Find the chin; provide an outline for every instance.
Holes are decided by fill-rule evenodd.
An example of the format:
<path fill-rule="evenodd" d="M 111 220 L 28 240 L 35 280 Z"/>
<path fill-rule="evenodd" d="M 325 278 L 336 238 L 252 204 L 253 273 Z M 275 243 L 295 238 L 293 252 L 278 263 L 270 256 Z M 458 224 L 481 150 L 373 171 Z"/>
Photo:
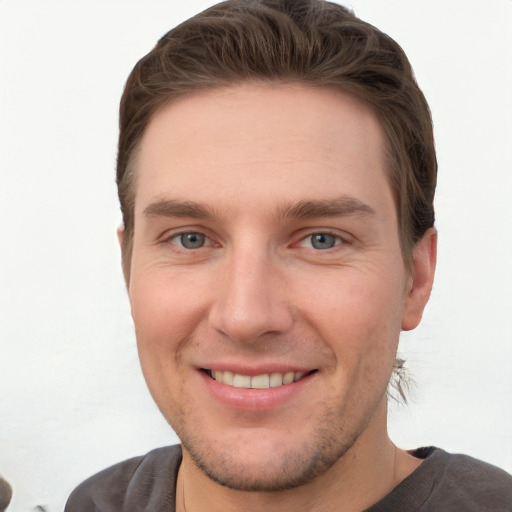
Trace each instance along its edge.
<path fill-rule="evenodd" d="M 209 478 L 220 485 L 234 490 L 250 492 L 275 492 L 288 490 L 307 484 L 323 474 L 345 455 L 348 450 L 352 447 L 366 427 L 367 422 L 363 422 L 358 429 L 349 429 L 352 433 L 347 435 L 347 429 L 333 423 L 333 418 L 326 417 L 317 430 L 301 438 L 290 439 L 291 435 L 285 432 L 281 436 L 273 435 L 272 431 L 264 433 L 256 431 L 248 435 L 243 434 L 239 439 L 229 436 L 220 440 L 202 436 L 200 440 L 194 436 L 180 436 L 184 448 L 195 465 Z"/>

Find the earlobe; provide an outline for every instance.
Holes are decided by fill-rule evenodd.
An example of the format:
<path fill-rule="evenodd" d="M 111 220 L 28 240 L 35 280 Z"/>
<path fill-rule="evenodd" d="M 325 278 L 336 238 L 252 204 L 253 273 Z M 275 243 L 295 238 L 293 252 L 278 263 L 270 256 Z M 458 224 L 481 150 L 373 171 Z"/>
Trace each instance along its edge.
<path fill-rule="evenodd" d="M 422 317 L 423 311 L 429 299 L 432 288 L 435 271 L 437 252 L 437 232 L 435 228 L 430 228 L 416 244 L 413 250 L 413 267 L 410 285 L 406 291 L 406 294 L 402 319 L 402 330 L 411 330 L 417 327 Z"/>

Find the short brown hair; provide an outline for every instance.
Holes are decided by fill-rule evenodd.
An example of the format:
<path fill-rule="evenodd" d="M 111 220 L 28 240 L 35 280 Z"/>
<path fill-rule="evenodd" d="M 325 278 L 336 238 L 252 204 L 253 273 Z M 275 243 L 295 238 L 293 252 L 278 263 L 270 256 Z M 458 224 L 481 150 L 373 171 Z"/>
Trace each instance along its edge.
<path fill-rule="evenodd" d="M 401 47 L 391 38 L 371 25 L 359 19 L 345 7 L 322 0 L 228 0 L 203 11 L 170 31 L 160 39 L 155 48 L 138 62 L 128 78 L 120 106 L 120 130 L 117 167 L 117 182 L 125 231 L 123 239 L 123 265 L 127 275 L 130 264 L 134 226 L 135 168 L 136 153 L 149 122 L 157 110 L 174 99 L 194 92 L 246 82 L 297 82 L 305 85 L 334 87 L 363 99 L 379 117 L 387 140 L 389 181 L 396 203 L 403 257 L 406 265 L 411 266 L 413 246 L 434 223 L 433 201 L 436 183 L 437 167 L 431 117 L 428 105 L 415 80 L 411 66 Z"/>

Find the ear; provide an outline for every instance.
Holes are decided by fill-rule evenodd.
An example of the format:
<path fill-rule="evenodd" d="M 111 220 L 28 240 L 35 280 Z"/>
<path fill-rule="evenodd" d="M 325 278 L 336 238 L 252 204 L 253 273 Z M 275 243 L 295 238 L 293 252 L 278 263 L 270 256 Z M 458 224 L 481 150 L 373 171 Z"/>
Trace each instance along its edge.
<path fill-rule="evenodd" d="M 408 281 L 402 318 L 402 329 L 407 331 L 417 327 L 422 317 L 423 311 L 429 299 L 432 288 L 435 270 L 437 255 L 437 232 L 435 228 L 430 228 L 416 244 L 413 250 L 413 264 L 412 273 Z"/>
<path fill-rule="evenodd" d="M 122 250 L 123 245 L 123 241 L 124 233 L 125 229 L 123 224 L 121 224 L 117 229 L 117 234 L 118 242 Z"/>
<path fill-rule="evenodd" d="M 128 261 L 127 263 L 126 247 L 124 243 L 125 229 L 124 225 L 120 225 L 117 230 L 117 235 L 118 241 L 121 251 L 121 261 L 123 273 L 125 281 L 126 288 L 129 289 L 129 276 L 130 272 L 129 268 L 130 266 Z"/>

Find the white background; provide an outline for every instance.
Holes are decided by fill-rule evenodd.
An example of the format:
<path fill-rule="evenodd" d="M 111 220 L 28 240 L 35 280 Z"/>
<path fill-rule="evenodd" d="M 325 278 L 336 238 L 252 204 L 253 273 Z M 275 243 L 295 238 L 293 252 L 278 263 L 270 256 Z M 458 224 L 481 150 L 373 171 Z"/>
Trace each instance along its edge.
<path fill-rule="evenodd" d="M 120 222 L 114 180 L 118 101 L 129 69 L 168 29 L 211 3 L 206 1 L 0 0 L 0 344 L 0 471 L 15 488 L 10 511 L 23 512 L 42 504 L 50 512 L 61 510 L 71 489 L 87 476 L 112 463 L 177 440 L 149 397 L 139 370 L 129 310 L 120 269 L 115 230 Z M 512 69 L 512 0 L 353 0 L 355 13 L 387 32 L 401 44 L 412 61 L 419 81 L 431 105 L 435 122 L 440 172 L 436 207 L 440 237 L 438 272 L 433 294 L 421 327 L 403 338 L 402 348 L 417 384 L 408 407 L 391 407 L 390 427 L 392 438 L 403 448 L 434 444 L 451 451 L 468 453 L 512 471 L 512 229 Z"/>

